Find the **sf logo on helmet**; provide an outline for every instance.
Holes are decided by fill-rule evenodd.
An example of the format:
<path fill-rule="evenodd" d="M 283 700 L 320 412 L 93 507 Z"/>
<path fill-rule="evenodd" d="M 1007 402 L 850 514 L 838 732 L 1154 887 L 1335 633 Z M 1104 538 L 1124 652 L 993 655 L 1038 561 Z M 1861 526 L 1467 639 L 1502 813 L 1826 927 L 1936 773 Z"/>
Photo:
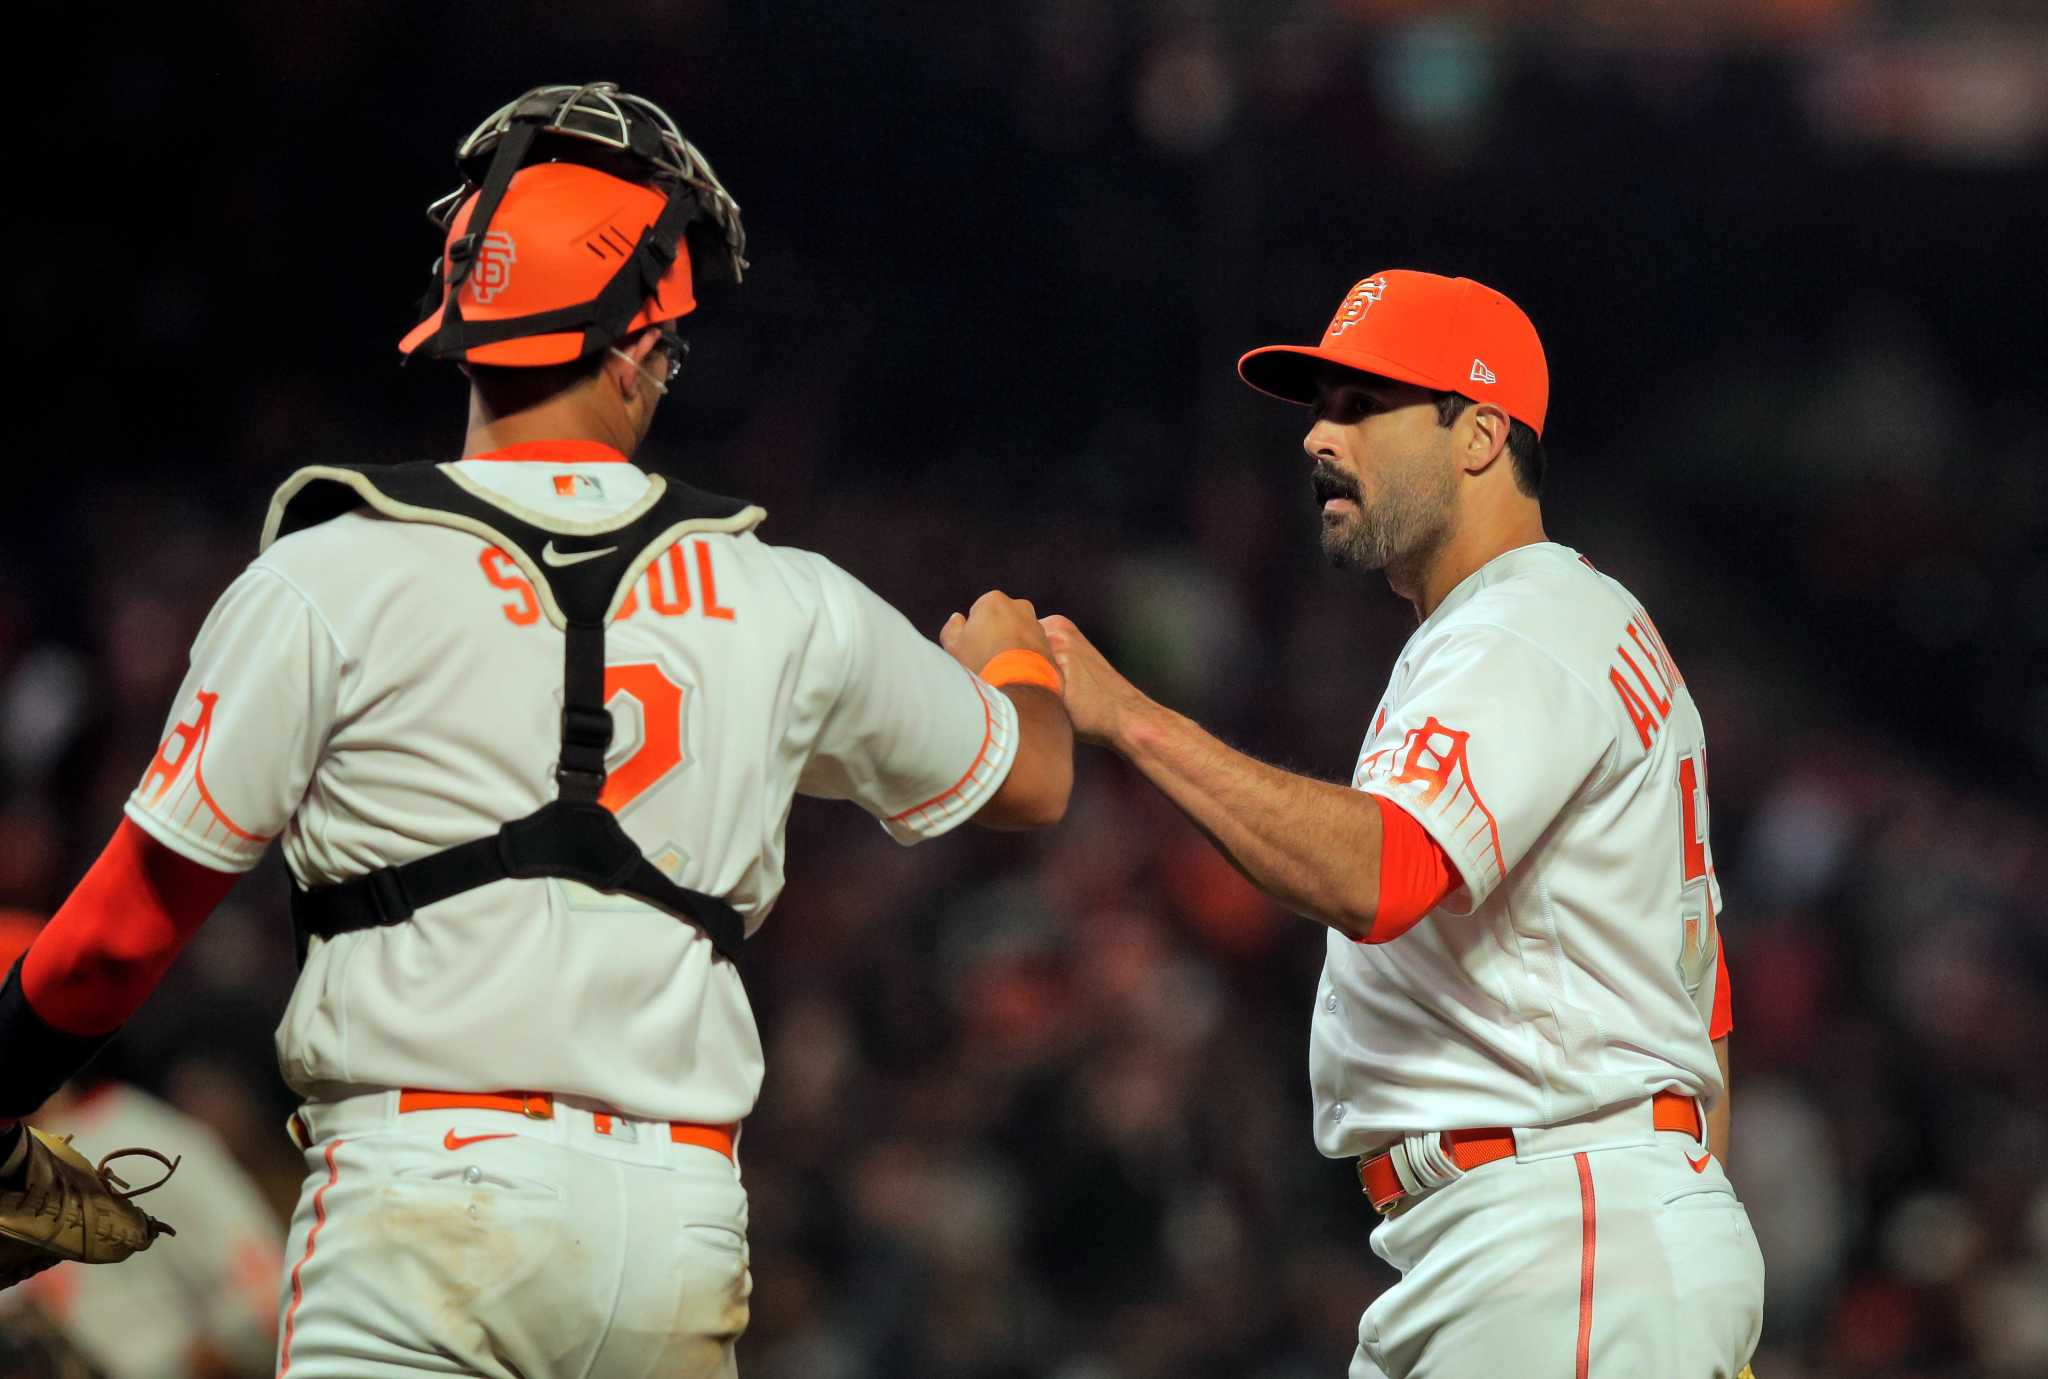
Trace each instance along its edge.
<path fill-rule="evenodd" d="M 1387 279 L 1382 276 L 1360 281 L 1346 298 L 1328 332 L 1329 336 L 1341 336 L 1344 332 L 1364 319 L 1373 304 L 1381 299 L 1387 288 Z"/>
<path fill-rule="evenodd" d="M 516 246 L 510 234 L 494 230 L 487 233 L 478 247 L 473 268 L 467 281 L 473 298 L 479 304 L 487 304 L 509 286 L 512 265 L 517 262 Z"/>

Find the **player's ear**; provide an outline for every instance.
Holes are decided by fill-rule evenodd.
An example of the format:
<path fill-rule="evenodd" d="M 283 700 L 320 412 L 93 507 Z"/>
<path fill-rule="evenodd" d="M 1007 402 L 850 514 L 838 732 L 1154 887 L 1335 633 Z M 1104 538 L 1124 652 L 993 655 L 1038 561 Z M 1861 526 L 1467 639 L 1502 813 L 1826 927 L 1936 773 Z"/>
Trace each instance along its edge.
<path fill-rule="evenodd" d="M 661 331 L 651 327 L 642 331 L 628 343 L 622 342 L 620 347 L 636 364 L 645 365 L 649 355 L 660 345 Z"/>
<path fill-rule="evenodd" d="M 652 347 L 648 342 L 649 338 L 658 336 L 658 332 L 646 331 L 637 336 L 623 339 L 605 351 L 601 363 L 600 372 L 621 397 L 630 401 L 646 386 L 643 370 L 645 357 Z"/>
<path fill-rule="evenodd" d="M 1461 416 L 1455 434 L 1461 466 L 1467 473 L 1476 475 L 1484 472 L 1503 460 L 1506 455 L 1511 420 L 1501 408 L 1490 402 L 1479 402 L 1468 408 Z"/>

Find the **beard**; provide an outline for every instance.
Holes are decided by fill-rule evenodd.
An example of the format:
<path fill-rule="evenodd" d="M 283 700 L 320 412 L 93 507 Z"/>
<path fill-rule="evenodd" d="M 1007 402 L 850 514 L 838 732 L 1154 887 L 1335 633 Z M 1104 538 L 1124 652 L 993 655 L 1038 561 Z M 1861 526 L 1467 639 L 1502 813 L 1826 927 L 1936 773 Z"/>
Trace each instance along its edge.
<path fill-rule="evenodd" d="M 1456 481 L 1449 466 L 1430 463 L 1427 456 L 1414 456 L 1387 468 L 1380 498 L 1368 504 L 1355 477 L 1324 460 L 1318 462 L 1311 478 L 1318 504 L 1341 497 L 1355 503 L 1355 512 L 1322 512 L 1321 541 L 1325 555 L 1335 568 L 1371 572 L 1413 565 L 1440 547 L 1449 534 Z"/>

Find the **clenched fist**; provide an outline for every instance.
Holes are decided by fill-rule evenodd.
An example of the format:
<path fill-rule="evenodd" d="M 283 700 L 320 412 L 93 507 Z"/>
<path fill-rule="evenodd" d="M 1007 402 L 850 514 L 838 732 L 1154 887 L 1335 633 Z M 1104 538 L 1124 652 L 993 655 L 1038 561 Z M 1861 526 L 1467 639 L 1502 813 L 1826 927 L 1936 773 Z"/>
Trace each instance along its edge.
<path fill-rule="evenodd" d="M 993 590 L 978 598 L 966 616 L 955 611 L 939 632 L 940 645 L 967 668 L 978 673 L 996 654 L 1015 649 L 1031 650 L 1050 657 L 1051 649 L 1031 603 Z"/>

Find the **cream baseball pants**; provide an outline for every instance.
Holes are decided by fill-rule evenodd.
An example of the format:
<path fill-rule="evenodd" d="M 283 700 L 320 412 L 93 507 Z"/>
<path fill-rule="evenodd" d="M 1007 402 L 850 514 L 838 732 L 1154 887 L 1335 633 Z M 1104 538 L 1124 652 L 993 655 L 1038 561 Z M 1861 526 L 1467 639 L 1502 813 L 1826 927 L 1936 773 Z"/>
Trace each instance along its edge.
<path fill-rule="evenodd" d="M 733 1379 L 733 1346 L 748 1323 L 747 1202 L 735 1162 L 715 1149 L 671 1141 L 668 1126 L 556 1101 L 547 1120 L 508 1110 L 459 1108 L 400 1112 L 398 1092 L 306 1105 L 297 1118 L 308 1170 L 287 1243 L 276 1372 L 280 1379 L 385 1379 L 421 1375 L 535 1379 L 556 1375 Z"/>
<path fill-rule="evenodd" d="M 1371 1248 L 1402 1276 L 1364 1312 L 1349 1379 L 1458 1379 L 1510 1375 L 1520 1379 L 1734 1379 L 1751 1358 L 1761 1330 L 1764 1266 L 1745 1209 L 1707 1147 L 1687 1133 L 1654 1130 L 1648 1102 L 1561 1126 L 1516 1132 L 1517 1155 L 1461 1173 L 1440 1154 L 1412 1156 L 1434 1186 L 1402 1204 L 1373 1231 Z"/>

